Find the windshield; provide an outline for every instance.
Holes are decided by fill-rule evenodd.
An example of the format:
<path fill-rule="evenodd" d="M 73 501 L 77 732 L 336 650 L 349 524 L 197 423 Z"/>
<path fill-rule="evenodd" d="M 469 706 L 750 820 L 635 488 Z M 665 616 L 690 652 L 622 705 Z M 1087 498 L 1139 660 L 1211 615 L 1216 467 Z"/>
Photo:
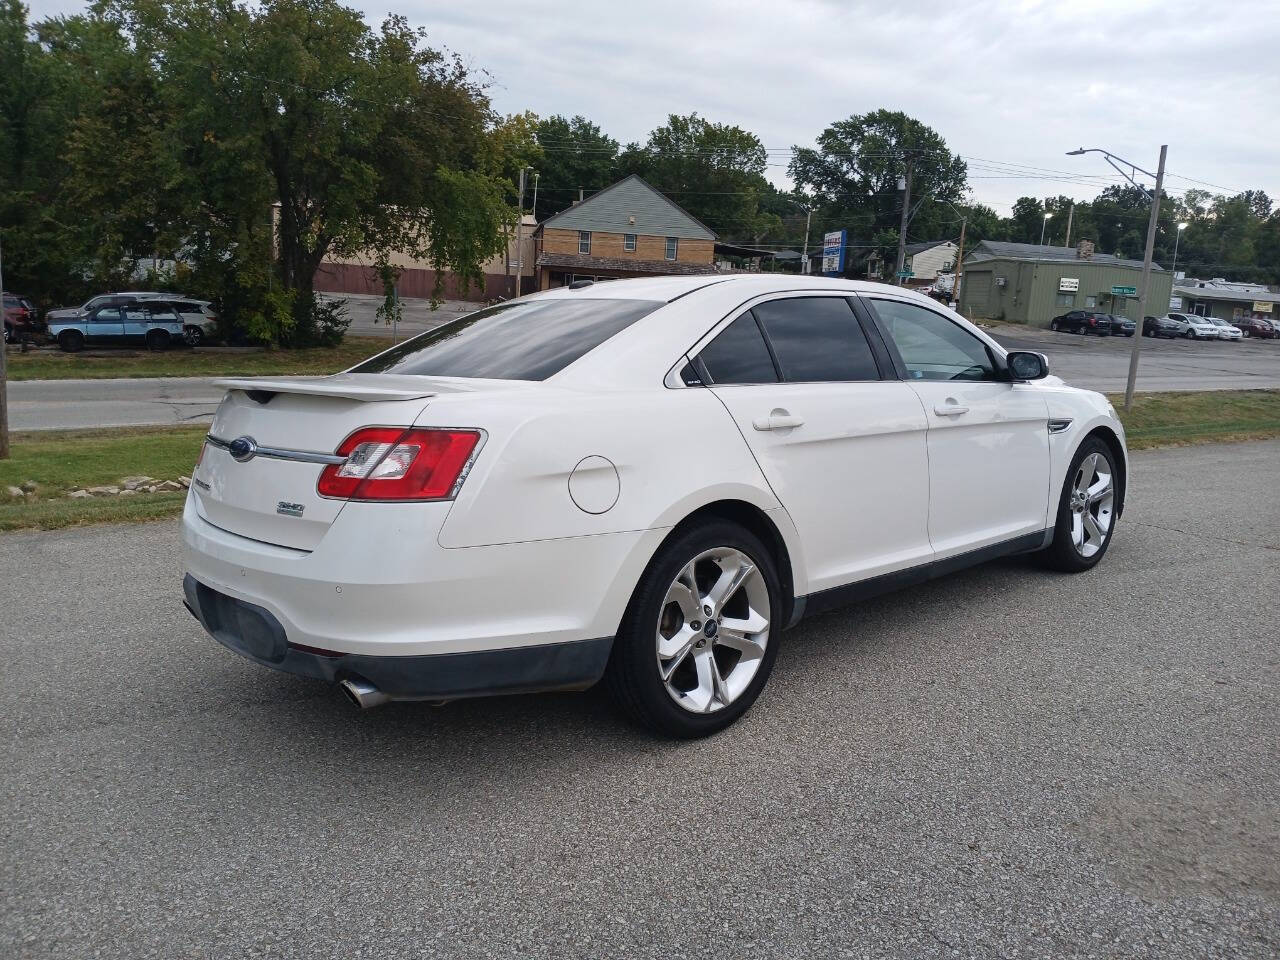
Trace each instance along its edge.
<path fill-rule="evenodd" d="M 549 298 L 513 302 L 478 311 L 414 338 L 353 368 L 351 372 L 543 381 L 644 316 L 661 306 L 661 301 Z"/>

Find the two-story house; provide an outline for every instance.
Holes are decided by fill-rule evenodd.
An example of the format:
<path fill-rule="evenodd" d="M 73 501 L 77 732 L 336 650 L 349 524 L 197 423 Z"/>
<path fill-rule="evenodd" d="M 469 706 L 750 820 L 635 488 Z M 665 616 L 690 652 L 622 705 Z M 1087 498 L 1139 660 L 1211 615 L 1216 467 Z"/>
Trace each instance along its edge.
<path fill-rule="evenodd" d="M 562 286 L 579 279 L 604 280 L 639 276 L 708 274 L 717 272 L 714 263 L 715 233 L 636 175 L 631 175 L 543 221 L 535 232 L 538 289 Z"/>

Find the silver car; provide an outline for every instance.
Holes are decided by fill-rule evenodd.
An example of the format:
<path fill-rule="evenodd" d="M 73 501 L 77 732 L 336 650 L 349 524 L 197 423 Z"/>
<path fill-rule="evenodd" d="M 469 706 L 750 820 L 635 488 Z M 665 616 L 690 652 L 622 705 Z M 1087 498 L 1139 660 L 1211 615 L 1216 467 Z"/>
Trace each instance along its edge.
<path fill-rule="evenodd" d="M 1239 328 L 1222 319 L 1215 317 L 1206 317 L 1205 319 L 1214 325 L 1219 331 L 1218 335 L 1219 339 L 1226 340 L 1241 340 L 1243 336 L 1243 331 Z"/>
<path fill-rule="evenodd" d="M 47 333 L 67 352 L 78 352 L 88 345 L 141 345 L 153 350 L 163 350 L 184 337 L 184 325 L 181 316 L 171 303 L 165 301 L 132 299 L 122 304 L 110 303 L 94 307 L 84 315 L 68 319 L 61 319 L 50 316 Z"/>

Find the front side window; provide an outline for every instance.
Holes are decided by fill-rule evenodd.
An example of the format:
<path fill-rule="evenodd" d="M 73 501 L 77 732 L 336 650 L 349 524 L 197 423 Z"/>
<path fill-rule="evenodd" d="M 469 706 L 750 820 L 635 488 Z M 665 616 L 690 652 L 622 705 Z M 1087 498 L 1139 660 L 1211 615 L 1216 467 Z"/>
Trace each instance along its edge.
<path fill-rule="evenodd" d="M 839 382 L 879 380 L 879 373 L 870 346 L 848 301 L 840 297 L 798 297 L 765 302 L 754 307 L 753 311 L 765 331 L 784 380 L 790 382 Z"/>
<path fill-rule="evenodd" d="M 659 301 L 596 299 L 547 298 L 507 303 L 479 311 L 422 334 L 352 368 L 351 372 L 519 380 L 545 380 L 663 304 Z"/>
<path fill-rule="evenodd" d="M 699 354 L 700 363 L 713 384 L 745 384 L 776 383 L 778 378 L 773 362 L 759 327 L 752 313 L 748 311 L 737 318 L 715 337 Z"/>
<path fill-rule="evenodd" d="M 665 259 L 673 261 L 677 259 L 678 249 L 678 238 L 674 237 L 666 237 Z"/>
<path fill-rule="evenodd" d="M 92 318 L 92 323 L 117 324 L 121 322 L 121 312 L 120 308 L 112 306 L 113 307 L 104 307 L 96 311 Z"/>
<path fill-rule="evenodd" d="M 990 351 L 982 341 L 945 316 L 920 306 L 897 301 L 873 299 L 867 301 L 875 310 L 886 338 L 899 357 L 907 380 L 956 380 L 991 381 L 999 379 Z"/>
<path fill-rule="evenodd" d="M 591 231 L 579 231 L 579 253 L 585 255 L 590 254 L 591 250 Z"/>
<path fill-rule="evenodd" d="M 636 250 L 636 234 L 624 234 L 624 251 L 633 252 Z"/>

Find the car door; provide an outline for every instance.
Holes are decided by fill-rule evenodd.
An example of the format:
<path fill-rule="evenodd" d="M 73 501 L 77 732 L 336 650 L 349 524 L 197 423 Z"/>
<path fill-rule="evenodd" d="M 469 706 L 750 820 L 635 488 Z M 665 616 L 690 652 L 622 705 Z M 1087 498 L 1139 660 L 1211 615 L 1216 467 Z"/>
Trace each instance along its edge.
<path fill-rule="evenodd" d="M 787 510 L 804 544 L 809 594 L 928 561 L 931 556 L 927 523 L 928 497 L 927 424 L 916 396 L 895 374 L 882 343 L 879 357 L 845 296 L 815 296 L 810 293 L 767 298 L 751 304 L 701 343 L 694 364 L 700 378 L 725 404 L 783 507 Z"/>
<path fill-rule="evenodd" d="M 141 343 L 145 341 L 151 318 L 150 312 L 145 304 L 138 302 L 130 302 L 121 307 L 123 318 L 123 335 L 125 340 L 131 343 Z"/>
<path fill-rule="evenodd" d="M 927 442 L 930 480 L 929 536 L 938 559 L 1045 531 L 1048 516 L 1050 467 L 1047 403 L 1041 390 L 1030 384 L 1010 382 L 999 357 L 985 342 L 953 318 L 915 302 L 883 296 L 867 296 L 864 301 L 871 308 L 901 376 L 918 396 L 929 423 Z"/>
<path fill-rule="evenodd" d="M 124 329 L 121 308 L 114 306 L 104 306 L 95 310 L 89 317 L 86 326 L 86 341 L 92 343 L 99 343 L 120 342 L 124 333 Z"/>

